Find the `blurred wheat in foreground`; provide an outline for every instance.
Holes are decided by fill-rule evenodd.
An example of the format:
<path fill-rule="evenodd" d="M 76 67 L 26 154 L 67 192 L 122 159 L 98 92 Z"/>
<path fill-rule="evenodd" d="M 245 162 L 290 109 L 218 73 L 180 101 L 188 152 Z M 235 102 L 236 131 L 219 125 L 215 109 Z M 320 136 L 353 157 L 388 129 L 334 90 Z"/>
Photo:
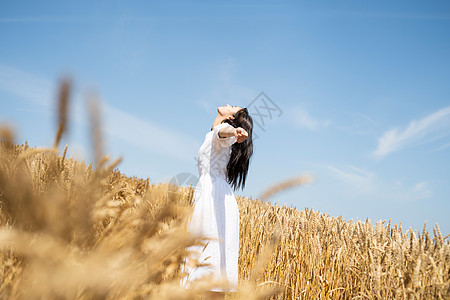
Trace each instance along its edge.
<path fill-rule="evenodd" d="M 96 145 L 96 158 L 95 167 L 66 158 L 67 145 L 61 156 L 56 148 L 65 129 L 64 113 L 68 104 L 62 101 L 60 121 L 54 149 L 31 148 L 27 145 L 15 145 L 13 132 L 1 128 L 0 159 L 0 299 L 207 299 L 206 291 L 216 283 L 209 279 L 199 280 L 189 289 L 182 288 L 179 283 L 183 275 L 181 266 L 185 257 L 195 255 L 186 250 L 189 245 L 203 245 L 208 241 L 186 234 L 186 223 L 192 211 L 193 188 L 170 186 L 166 184 L 152 184 L 147 180 L 127 177 L 115 169 L 119 161 L 108 163 L 108 158 L 101 156 L 101 145 Z M 436 223 L 432 238 L 424 225 L 423 232 L 404 231 L 400 226 L 383 221 L 373 225 L 368 221 L 348 221 L 306 209 L 300 211 L 293 207 L 280 206 L 237 196 L 240 213 L 239 293 L 226 295 L 230 299 L 450 299 L 450 242 L 441 233 Z M 68 85 L 60 96 L 67 100 Z M 274 188 L 266 197 L 280 189 Z"/>

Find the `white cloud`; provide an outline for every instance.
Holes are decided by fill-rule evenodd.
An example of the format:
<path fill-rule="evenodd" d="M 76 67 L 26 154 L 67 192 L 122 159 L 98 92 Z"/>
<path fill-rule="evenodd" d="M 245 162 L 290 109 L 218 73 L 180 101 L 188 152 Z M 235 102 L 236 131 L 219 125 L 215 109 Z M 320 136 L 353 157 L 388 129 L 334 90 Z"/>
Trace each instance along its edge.
<path fill-rule="evenodd" d="M 336 194 L 343 193 L 348 197 L 362 200 L 369 199 L 373 199 L 393 201 L 397 203 L 408 203 L 414 201 L 418 201 L 432 198 L 434 194 L 432 189 L 434 182 L 424 180 L 413 184 L 410 183 L 406 184 L 399 180 L 393 181 L 388 181 L 378 176 L 373 172 L 350 165 L 343 167 L 338 167 L 330 165 L 324 166 L 330 171 L 338 184 L 339 191 L 336 191 Z M 320 181 L 320 175 L 317 180 Z"/>
<path fill-rule="evenodd" d="M 235 106 L 245 107 L 252 102 L 259 92 L 248 88 L 238 84 L 235 79 L 238 68 L 236 61 L 233 58 L 229 57 L 219 64 L 215 73 L 211 75 L 213 79 L 213 83 L 210 89 L 205 96 L 196 101 L 197 105 L 209 113 L 215 112 L 218 106 L 229 104 Z"/>
<path fill-rule="evenodd" d="M 366 170 L 361 169 L 351 165 L 349 165 L 344 168 L 340 168 L 330 165 L 326 165 L 327 169 L 331 171 L 333 176 L 342 184 L 343 184 L 342 188 L 349 194 L 356 196 L 362 196 L 372 194 L 377 191 L 377 187 L 378 183 L 376 174 Z"/>
<path fill-rule="evenodd" d="M 333 125 L 333 129 L 341 130 L 348 134 L 357 135 L 362 135 L 364 136 L 377 134 L 376 127 L 380 124 L 368 115 L 356 112 L 351 111 L 347 111 L 343 110 L 342 113 L 341 119 L 338 124 Z"/>
<path fill-rule="evenodd" d="M 49 23 L 74 22 L 78 22 L 86 19 L 79 18 L 63 17 L 50 17 L 44 16 L 46 17 L 22 17 L 4 18 L 0 18 L 0 23 Z"/>
<path fill-rule="evenodd" d="M 0 66 L 0 90 L 2 90 L 17 96 L 33 103 L 49 108 L 53 107 L 55 96 L 55 91 L 56 85 L 50 81 L 42 78 L 37 77 L 17 69 L 1 65 Z"/>
<path fill-rule="evenodd" d="M 118 17 L 107 17 L 101 16 L 103 17 L 69 16 L 60 17 L 52 16 L 37 16 L 33 17 L 0 17 L 0 23 L 82 23 L 105 22 L 111 22 L 118 19 Z M 129 20 L 132 21 L 137 21 L 148 20 L 151 18 L 145 17 L 126 17 L 122 16 L 120 19 L 123 21 Z"/>
<path fill-rule="evenodd" d="M 446 149 L 450 147 L 450 143 L 446 143 L 448 144 L 445 144 L 438 148 L 437 151 L 440 151 Z"/>
<path fill-rule="evenodd" d="M 103 102 L 101 111 L 102 115 L 100 119 L 104 120 L 104 131 L 113 137 L 118 138 L 132 146 L 138 147 L 158 154 L 190 162 L 192 161 L 192 154 L 198 146 L 196 141 L 190 137 L 164 127 L 136 117 L 124 111 L 118 109 Z M 56 92 L 56 85 L 50 81 L 30 74 L 17 69 L 0 65 L 0 89 L 9 93 L 46 108 L 50 110 L 55 106 Z M 83 111 L 80 105 L 80 101 L 74 101 L 74 120 L 79 123 L 86 124 L 86 117 L 83 117 Z M 84 111 L 87 116 L 87 109 Z"/>
<path fill-rule="evenodd" d="M 414 188 L 412 189 L 415 194 L 417 198 L 423 199 L 430 198 L 432 195 L 433 194 L 430 188 L 430 183 L 426 181 L 422 181 L 415 184 Z"/>
<path fill-rule="evenodd" d="M 321 17 L 343 17 L 347 18 L 351 17 L 362 18 L 371 18 L 394 19 L 419 20 L 450 20 L 450 15 L 443 13 L 413 13 L 405 12 L 381 11 L 368 11 L 346 10 L 334 10 L 325 12 L 321 11 L 320 14 Z"/>
<path fill-rule="evenodd" d="M 447 135 L 450 134 L 450 106 L 439 110 L 418 121 L 412 120 L 405 130 L 400 130 L 397 128 L 385 132 L 378 140 L 378 147 L 373 154 L 376 157 L 381 158 L 392 152 L 421 144 L 427 143 Z"/>
<path fill-rule="evenodd" d="M 198 100 L 196 101 L 195 101 L 198 106 L 202 108 L 205 112 L 212 112 L 214 111 L 214 107 L 212 106 L 213 104 L 207 102 L 209 101 L 202 100 Z"/>
<path fill-rule="evenodd" d="M 134 145 L 161 155 L 175 158 L 189 162 L 192 162 L 192 155 L 198 147 L 198 143 L 189 136 L 184 135 L 180 133 L 150 122 L 143 120 L 123 111 L 105 104 L 105 131 L 110 135 L 121 139 Z"/>
<path fill-rule="evenodd" d="M 428 181 L 424 181 L 418 182 L 412 186 L 406 186 L 400 181 L 398 181 L 393 184 L 395 185 L 390 186 L 388 190 L 387 197 L 392 200 L 398 202 L 403 202 L 407 203 L 413 201 L 428 199 L 433 197 L 432 183 Z"/>
<path fill-rule="evenodd" d="M 351 165 L 339 166 L 328 164 L 319 164 L 318 167 L 323 170 L 317 172 L 317 186 L 323 184 L 322 189 L 332 189 L 335 196 L 340 199 L 344 199 L 352 201 L 360 201 L 364 202 L 378 194 L 379 190 L 380 181 L 378 177 L 375 173 Z"/>
<path fill-rule="evenodd" d="M 301 107 L 297 107 L 293 109 L 292 114 L 293 121 L 296 126 L 300 128 L 315 131 L 319 129 L 328 125 L 329 125 L 330 121 L 320 121 L 309 114 L 307 110 Z"/>

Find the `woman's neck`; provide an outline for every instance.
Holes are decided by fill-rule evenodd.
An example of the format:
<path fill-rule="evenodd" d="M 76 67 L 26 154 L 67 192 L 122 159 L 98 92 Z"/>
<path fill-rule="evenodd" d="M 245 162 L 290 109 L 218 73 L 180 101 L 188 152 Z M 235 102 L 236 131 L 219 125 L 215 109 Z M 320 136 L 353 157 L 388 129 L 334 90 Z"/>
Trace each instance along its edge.
<path fill-rule="evenodd" d="M 223 121 L 223 120 L 227 119 L 225 117 L 218 113 L 212 125 L 211 131 L 212 129 L 213 131 L 213 128 L 217 125 L 221 124 Z"/>

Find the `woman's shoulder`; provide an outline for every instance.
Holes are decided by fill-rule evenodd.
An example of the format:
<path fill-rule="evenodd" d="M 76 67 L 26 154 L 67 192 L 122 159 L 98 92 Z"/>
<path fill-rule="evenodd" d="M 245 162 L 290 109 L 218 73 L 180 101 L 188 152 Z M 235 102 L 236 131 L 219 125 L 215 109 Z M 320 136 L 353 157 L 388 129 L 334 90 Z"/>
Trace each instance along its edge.
<path fill-rule="evenodd" d="M 215 126 L 214 126 L 212 131 L 211 137 L 213 144 L 215 144 L 216 149 L 219 150 L 222 148 L 228 147 L 235 143 L 236 142 L 236 138 L 235 136 L 221 137 L 219 135 L 219 130 L 223 128 L 229 127 L 234 128 L 232 125 L 226 122 L 224 122 Z"/>
<path fill-rule="evenodd" d="M 216 131 L 226 127 L 233 127 L 234 129 L 234 126 L 233 126 L 227 122 L 222 122 L 224 123 L 221 123 L 211 128 L 213 129 L 210 131 Z"/>

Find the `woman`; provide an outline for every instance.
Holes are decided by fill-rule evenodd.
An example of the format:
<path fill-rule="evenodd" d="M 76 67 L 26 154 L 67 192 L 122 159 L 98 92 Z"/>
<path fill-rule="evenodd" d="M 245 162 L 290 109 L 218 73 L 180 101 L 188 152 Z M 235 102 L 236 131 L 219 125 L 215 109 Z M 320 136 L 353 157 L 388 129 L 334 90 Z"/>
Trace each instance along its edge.
<path fill-rule="evenodd" d="M 233 189 L 244 188 L 250 160 L 253 152 L 252 135 L 253 122 L 246 108 L 228 105 L 217 108 L 217 115 L 212 126 L 211 131 L 206 134 L 205 139 L 198 152 L 198 163 L 199 179 L 194 194 L 194 209 L 188 229 L 192 234 L 208 238 L 206 247 L 194 246 L 190 249 L 199 253 L 198 259 L 200 263 L 209 264 L 208 268 L 204 266 L 193 269 L 186 264 L 184 269 L 187 275 L 182 281 L 182 285 L 189 286 L 188 282 L 212 273 L 214 279 L 225 279 L 228 285 L 218 286 L 210 290 L 210 296 L 216 298 L 224 298 L 224 292 L 237 292 L 238 280 L 239 228 L 239 212 L 236 200 L 233 193 Z"/>

